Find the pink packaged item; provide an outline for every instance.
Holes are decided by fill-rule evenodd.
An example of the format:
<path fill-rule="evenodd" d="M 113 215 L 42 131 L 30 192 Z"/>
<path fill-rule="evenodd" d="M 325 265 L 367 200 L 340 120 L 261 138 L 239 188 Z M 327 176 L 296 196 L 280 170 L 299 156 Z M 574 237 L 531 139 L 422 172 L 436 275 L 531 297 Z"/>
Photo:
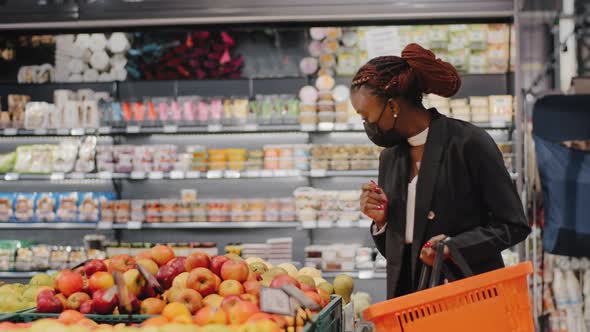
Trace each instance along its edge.
<path fill-rule="evenodd" d="M 210 106 L 210 110 L 211 120 L 212 120 L 216 122 L 220 122 L 222 117 L 223 111 L 223 107 L 222 100 L 218 98 L 215 98 L 211 100 Z"/>
<path fill-rule="evenodd" d="M 202 99 L 201 99 L 198 104 L 198 120 L 205 123 L 208 121 L 209 105 L 207 101 Z"/>
<path fill-rule="evenodd" d="M 192 122 L 193 121 L 195 121 L 197 110 L 196 112 L 196 107 L 194 98 L 192 97 L 183 97 L 178 99 L 182 106 L 184 120 Z"/>
<path fill-rule="evenodd" d="M 176 121 L 177 122 L 182 120 L 182 114 L 180 105 L 178 101 L 175 100 L 171 102 L 171 110 L 172 120 Z"/>

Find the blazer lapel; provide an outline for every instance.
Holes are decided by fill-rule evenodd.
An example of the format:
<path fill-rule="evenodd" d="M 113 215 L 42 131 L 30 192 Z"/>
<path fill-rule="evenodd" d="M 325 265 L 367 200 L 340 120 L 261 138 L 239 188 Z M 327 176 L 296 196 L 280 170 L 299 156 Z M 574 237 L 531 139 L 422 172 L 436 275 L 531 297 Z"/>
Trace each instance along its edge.
<path fill-rule="evenodd" d="M 391 208 L 395 211 L 392 220 L 395 220 L 394 228 L 398 234 L 404 234 L 406 225 L 406 216 L 405 212 L 407 199 L 407 189 L 410 172 L 409 173 L 411 160 L 409 154 L 409 145 L 406 143 L 400 143 L 394 161 L 394 166 L 396 177 L 394 178 L 393 189 L 393 193 L 399 195 L 398 197 L 393 196 Z"/>
<path fill-rule="evenodd" d="M 424 239 L 426 229 L 428 221 L 428 215 L 430 211 L 432 199 L 435 187 L 442 155 L 448 136 L 445 117 L 438 115 L 433 118 L 430 124 L 428 136 L 420 167 L 417 186 L 415 212 L 414 231 L 412 250 L 412 279 L 417 280 L 416 268 L 418 257 L 423 244 L 426 239 Z"/>

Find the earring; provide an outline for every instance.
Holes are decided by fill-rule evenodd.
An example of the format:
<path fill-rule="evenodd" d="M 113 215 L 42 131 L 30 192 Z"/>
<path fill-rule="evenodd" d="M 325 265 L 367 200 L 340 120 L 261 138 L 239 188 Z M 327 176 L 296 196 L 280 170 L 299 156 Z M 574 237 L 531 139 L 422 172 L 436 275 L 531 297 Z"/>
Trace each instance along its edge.
<path fill-rule="evenodd" d="M 398 114 L 396 113 L 394 113 L 394 118 L 397 118 L 398 116 Z"/>

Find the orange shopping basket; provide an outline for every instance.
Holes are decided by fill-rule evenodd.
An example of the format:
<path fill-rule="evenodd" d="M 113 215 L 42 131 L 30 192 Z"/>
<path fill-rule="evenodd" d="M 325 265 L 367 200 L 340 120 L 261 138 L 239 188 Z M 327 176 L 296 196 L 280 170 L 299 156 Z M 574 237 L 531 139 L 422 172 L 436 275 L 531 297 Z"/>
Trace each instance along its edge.
<path fill-rule="evenodd" d="M 429 331 L 470 332 L 534 332 L 534 326 L 527 282 L 527 275 L 533 273 L 532 265 L 529 261 L 515 266 L 503 268 L 421 291 L 373 305 L 363 312 L 365 320 L 374 322 L 377 332 L 425 332 Z M 434 281 L 438 262 L 435 261 L 431 279 L 431 287 Z M 442 242 L 437 249 L 437 258 L 441 256 L 443 246 Z M 452 258 L 456 260 L 456 250 L 451 250 Z M 438 277 L 440 277 L 440 267 L 438 267 Z"/>

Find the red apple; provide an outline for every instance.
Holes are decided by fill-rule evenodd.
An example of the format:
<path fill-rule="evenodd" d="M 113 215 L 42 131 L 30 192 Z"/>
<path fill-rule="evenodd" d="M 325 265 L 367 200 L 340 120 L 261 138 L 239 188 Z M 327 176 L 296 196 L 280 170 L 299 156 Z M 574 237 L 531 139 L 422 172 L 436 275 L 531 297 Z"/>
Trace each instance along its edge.
<path fill-rule="evenodd" d="M 128 314 L 139 313 L 140 309 L 140 302 L 136 296 L 132 293 L 128 291 L 128 302 L 130 305 L 131 312 L 128 312 L 126 305 L 120 306 L 119 305 L 119 310 L 121 314 Z"/>
<path fill-rule="evenodd" d="M 229 323 L 233 325 L 239 325 L 244 323 L 252 316 L 260 311 L 258 306 L 249 301 L 241 301 L 236 304 L 227 311 Z"/>
<path fill-rule="evenodd" d="M 220 284 L 218 292 L 220 296 L 225 297 L 232 295 L 240 295 L 244 293 L 244 289 L 241 283 L 235 280 L 225 280 Z"/>
<path fill-rule="evenodd" d="M 320 297 L 321 299 L 321 306 L 324 307 L 330 303 L 331 299 L 330 294 L 326 291 L 324 289 L 318 288 L 316 291 Z"/>
<path fill-rule="evenodd" d="M 137 261 L 141 259 L 148 259 L 152 260 L 151 250 L 146 250 L 138 253 L 134 258 Z"/>
<path fill-rule="evenodd" d="M 140 314 L 145 315 L 157 315 L 161 314 L 163 310 L 167 303 L 160 299 L 152 297 L 153 298 L 148 298 L 143 301 L 142 302 L 140 308 Z"/>
<path fill-rule="evenodd" d="M 210 266 L 210 270 L 215 274 L 219 276 L 221 276 L 221 269 L 224 263 L 230 260 L 230 259 L 224 256 L 215 256 L 211 259 Z"/>
<path fill-rule="evenodd" d="M 93 305 L 93 301 L 91 300 L 89 300 L 82 303 L 79 309 L 80 313 L 85 314 L 93 314 L 94 312 Z"/>
<path fill-rule="evenodd" d="M 185 263 L 187 258 L 185 257 L 177 257 L 165 264 L 171 266 L 172 266 L 177 273 L 178 274 L 185 272 L 186 272 Z"/>
<path fill-rule="evenodd" d="M 247 281 L 243 284 L 245 292 L 252 295 L 259 296 L 260 294 L 260 283 L 257 281 L 250 280 L 248 281 Z"/>
<path fill-rule="evenodd" d="M 85 302 L 90 300 L 90 296 L 88 294 L 81 292 L 76 292 L 68 297 L 67 302 L 67 308 L 70 309 L 75 310 L 79 310 L 80 306 Z"/>
<path fill-rule="evenodd" d="M 84 264 L 83 269 L 85 274 L 88 278 L 92 276 L 95 273 L 100 271 L 104 271 L 104 272 L 108 271 L 108 267 L 106 265 L 102 260 L 94 259 Z"/>
<path fill-rule="evenodd" d="M 184 304 L 191 313 L 192 314 L 196 313 L 202 306 L 202 296 L 195 289 L 185 288 L 177 292 L 173 292 L 169 298 L 169 302 L 176 302 Z"/>
<path fill-rule="evenodd" d="M 113 273 L 111 272 L 117 271 L 121 273 L 123 273 L 131 269 L 134 269 L 136 266 L 135 262 L 131 256 L 124 254 L 121 255 L 118 255 L 111 257 L 108 268 L 109 272 Z"/>
<path fill-rule="evenodd" d="M 316 291 L 316 287 L 307 284 L 301 283 L 300 282 L 300 287 L 301 291 L 306 292 L 306 291 L 310 291 L 314 292 Z"/>
<path fill-rule="evenodd" d="M 114 310 L 118 303 L 118 297 L 115 291 L 114 292 L 112 288 L 107 290 L 103 289 L 97 290 L 93 295 L 92 299 L 93 303 L 92 306 L 95 312 L 99 314 L 112 314 Z"/>
<path fill-rule="evenodd" d="M 61 301 L 56 296 L 54 292 L 49 290 L 44 290 L 38 294 L 37 299 L 37 313 L 59 313 L 63 311 L 64 307 Z"/>
<path fill-rule="evenodd" d="M 93 274 L 89 279 L 89 288 L 92 293 L 96 292 L 97 290 L 104 289 L 108 289 L 114 286 L 114 278 L 109 272 L 100 271 Z"/>
<path fill-rule="evenodd" d="M 201 251 L 197 251 L 192 253 L 187 257 L 185 264 L 185 269 L 189 272 L 194 269 L 200 267 L 209 269 L 210 267 L 211 261 L 208 254 L 204 252 Z"/>
<path fill-rule="evenodd" d="M 221 278 L 224 280 L 235 280 L 241 283 L 245 282 L 247 279 L 250 271 L 248 265 L 244 261 L 230 260 L 223 264 L 221 271 Z"/>
<path fill-rule="evenodd" d="M 176 276 L 180 274 L 179 272 L 175 270 L 175 268 L 169 265 L 164 265 L 159 268 L 157 275 L 156 273 L 156 278 L 160 284 L 164 289 L 169 289 L 172 285 L 173 281 Z"/>
<path fill-rule="evenodd" d="M 202 296 L 206 296 L 215 292 L 216 288 L 216 283 L 214 274 L 209 270 L 205 268 L 196 268 L 191 271 L 188 277 L 187 282 L 187 287 L 195 290 L 201 294 Z"/>
<path fill-rule="evenodd" d="M 256 305 L 258 306 L 259 305 L 259 301 L 257 296 L 251 294 L 245 293 L 246 294 L 241 294 L 240 297 L 243 301 L 247 301 L 251 302 Z"/>
<path fill-rule="evenodd" d="M 311 292 L 304 292 L 305 295 L 309 298 L 315 302 L 319 305 L 322 306 L 322 300 L 320 296 L 317 292 L 313 292 L 309 291 Z"/>
<path fill-rule="evenodd" d="M 146 299 L 150 298 L 157 297 L 157 294 L 155 290 L 148 284 L 147 284 L 143 287 L 142 291 L 139 296 L 140 299 Z"/>
<path fill-rule="evenodd" d="M 64 311 L 67 307 L 67 299 L 62 293 L 56 295 L 56 298 L 61 302 L 64 309 Z"/>
<path fill-rule="evenodd" d="M 152 259 L 160 266 L 161 266 L 167 263 L 175 257 L 174 251 L 169 247 L 167 246 L 161 245 L 157 245 L 152 248 L 150 252 L 151 252 Z"/>
<path fill-rule="evenodd" d="M 227 325 L 227 316 L 225 312 L 219 308 L 206 306 L 198 311 L 194 318 L 194 323 L 199 326 L 212 325 Z"/>
<path fill-rule="evenodd" d="M 270 287 L 275 288 L 281 288 L 283 285 L 288 284 L 294 285 L 295 287 L 300 288 L 301 286 L 299 282 L 294 278 L 286 274 L 282 275 L 280 275 L 274 278 L 270 285 Z"/>
<path fill-rule="evenodd" d="M 74 293 L 82 291 L 84 283 L 83 284 L 83 279 L 81 275 L 70 270 L 64 270 L 55 281 L 56 289 L 67 297 Z"/>
<path fill-rule="evenodd" d="M 222 302 L 220 307 L 226 312 L 228 312 L 230 308 L 233 308 L 237 303 L 242 302 L 242 300 L 239 296 L 235 295 L 231 295 L 229 296 L 224 298 Z"/>
<path fill-rule="evenodd" d="M 215 279 L 215 292 L 217 292 L 218 291 L 220 286 L 222 282 L 221 278 L 218 275 L 214 274 L 213 275 Z"/>

